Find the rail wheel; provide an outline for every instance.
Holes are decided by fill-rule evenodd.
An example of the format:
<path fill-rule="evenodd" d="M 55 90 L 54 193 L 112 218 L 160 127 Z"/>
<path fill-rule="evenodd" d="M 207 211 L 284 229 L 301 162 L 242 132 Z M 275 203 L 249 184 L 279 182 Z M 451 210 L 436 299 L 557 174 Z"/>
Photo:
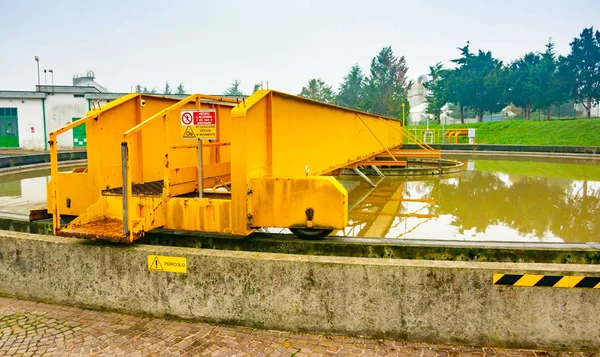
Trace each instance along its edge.
<path fill-rule="evenodd" d="M 290 231 L 296 236 L 301 239 L 308 240 L 320 240 L 325 238 L 329 234 L 334 230 L 328 229 L 321 229 L 299 228 L 290 228 Z"/>

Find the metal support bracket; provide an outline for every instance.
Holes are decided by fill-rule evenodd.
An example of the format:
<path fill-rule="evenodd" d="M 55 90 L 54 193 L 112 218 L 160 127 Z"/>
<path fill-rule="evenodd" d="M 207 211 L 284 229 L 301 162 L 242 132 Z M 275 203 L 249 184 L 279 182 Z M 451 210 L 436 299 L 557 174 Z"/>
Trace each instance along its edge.
<path fill-rule="evenodd" d="M 377 174 L 379 176 L 382 178 L 385 178 L 385 175 L 381 172 L 377 166 L 373 165 L 371 165 L 371 167 Z"/>
<path fill-rule="evenodd" d="M 377 185 L 372 182 L 368 177 L 357 168 L 353 168 L 354 171 L 362 178 L 373 187 L 377 187 Z"/>

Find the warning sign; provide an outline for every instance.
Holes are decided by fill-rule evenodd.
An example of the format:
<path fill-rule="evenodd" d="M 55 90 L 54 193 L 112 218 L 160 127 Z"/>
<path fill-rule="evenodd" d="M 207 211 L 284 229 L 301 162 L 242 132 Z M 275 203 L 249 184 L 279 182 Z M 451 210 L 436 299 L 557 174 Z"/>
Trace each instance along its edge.
<path fill-rule="evenodd" d="M 193 138 L 191 139 L 196 139 L 196 135 L 193 129 L 194 128 L 190 126 L 186 126 L 183 134 L 183 138 L 188 139 Z"/>
<path fill-rule="evenodd" d="M 217 140 L 217 125 L 216 110 L 212 109 L 208 109 L 206 110 L 183 110 L 181 113 L 181 134 L 183 139 L 190 139 L 213 140 Z"/>
<path fill-rule="evenodd" d="M 172 257 L 166 256 L 148 255 L 148 271 L 158 271 L 179 273 L 186 274 L 187 272 L 187 259 L 184 257 Z"/>

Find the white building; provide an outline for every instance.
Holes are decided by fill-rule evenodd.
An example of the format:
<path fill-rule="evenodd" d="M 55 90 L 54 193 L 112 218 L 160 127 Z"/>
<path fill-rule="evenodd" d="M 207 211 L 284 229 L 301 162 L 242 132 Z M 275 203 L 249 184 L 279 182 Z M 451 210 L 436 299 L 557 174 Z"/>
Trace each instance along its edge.
<path fill-rule="evenodd" d="M 99 106 L 124 95 L 123 93 L 108 93 L 105 88 L 95 82 L 92 71 L 85 76 L 78 76 L 73 79 L 73 86 L 49 85 L 42 85 L 36 86 L 36 91 L 6 91 L 0 90 L 0 148 L 18 148 L 40 150 L 48 149 L 48 134 L 53 131 L 85 116 L 88 111 L 95 107 Z M 86 145 L 85 126 L 80 126 L 59 136 L 58 141 L 59 148 L 70 148 Z"/>

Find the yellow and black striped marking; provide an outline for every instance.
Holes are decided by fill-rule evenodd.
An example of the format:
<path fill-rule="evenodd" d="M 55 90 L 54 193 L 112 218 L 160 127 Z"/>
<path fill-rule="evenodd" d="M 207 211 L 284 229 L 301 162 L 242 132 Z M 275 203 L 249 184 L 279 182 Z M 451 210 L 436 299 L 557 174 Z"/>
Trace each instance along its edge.
<path fill-rule="evenodd" d="M 493 285 L 515 286 L 526 287 L 543 287 L 566 288 L 593 288 L 600 289 L 600 277 L 570 276 L 553 276 L 545 275 L 523 274 L 493 274 Z"/>

